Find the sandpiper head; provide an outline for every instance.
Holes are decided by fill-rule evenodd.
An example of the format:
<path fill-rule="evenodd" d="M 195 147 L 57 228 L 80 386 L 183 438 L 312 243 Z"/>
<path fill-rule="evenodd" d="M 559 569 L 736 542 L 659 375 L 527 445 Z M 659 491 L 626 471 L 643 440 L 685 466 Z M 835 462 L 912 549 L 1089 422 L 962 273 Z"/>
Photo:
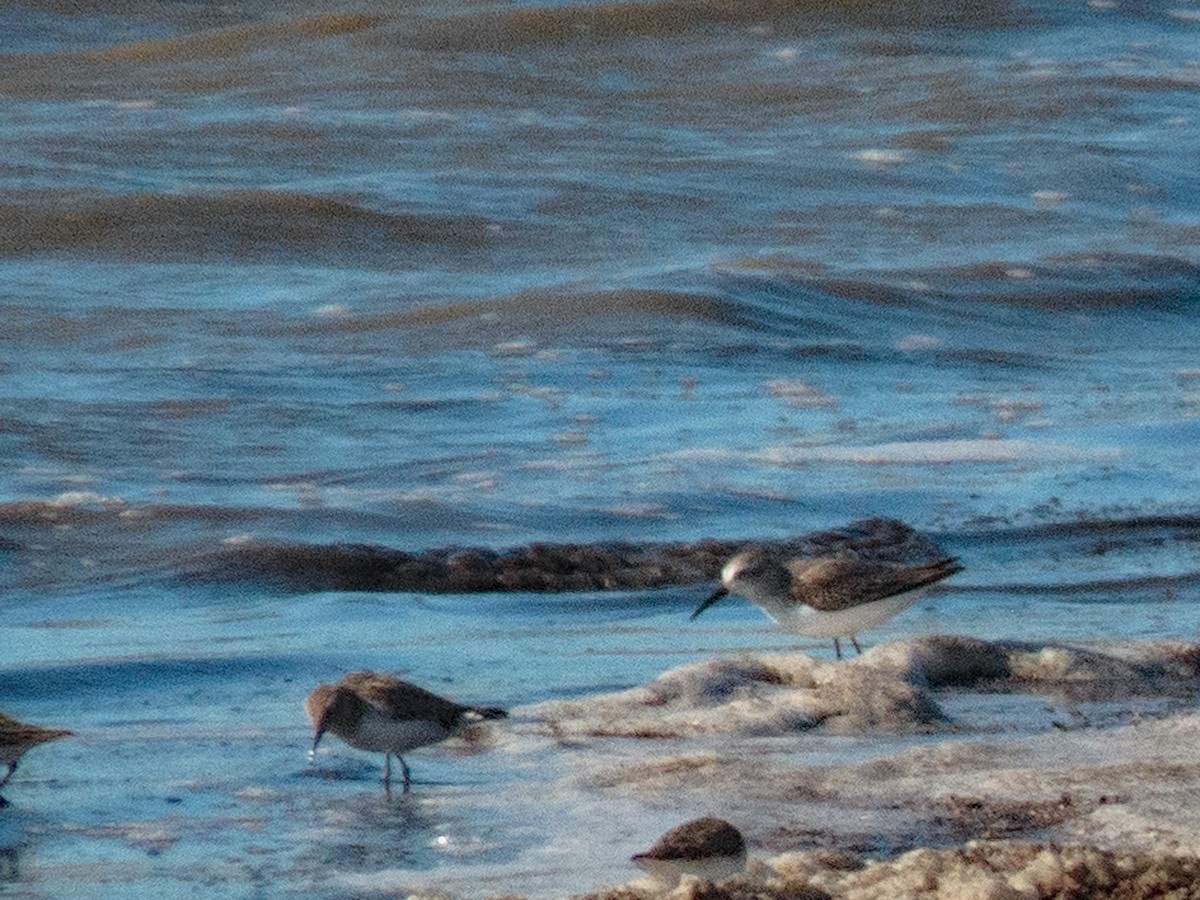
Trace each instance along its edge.
<path fill-rule="evenodd" d="M 773 592 L 785 597 L 790 589 L 790 575 L 780 559 L 775 555 L 759 547 L 751 547 L 738 552 L 726 562 L 721 571 L 722 584 L 693 612 L 692 619 L 726 595 L 731 593 L 745 596 L 753 601 L 764 592 Z"/>
<path fill-rule="evenodd" d="M 790 581 L 790 576 L 779 556 L 761 547 L 750 547 L 734 555 L 722 568 L 722 582 L 733 593 L 743 593 L 740 589 L 749 583 L 769 585 L 776 589 L 785 590 Z"/>
<path fill-rule="evenodd" d="M 353 691 L 340 685 L 324 683 L 317 686 L 308 696 L 305 701 L 305 710 L 313 724 L 313 743 L 311 753 L 315 752 L 326 730 L 332 730 L 335 734 L 353 729 L 369 705 Z"/>

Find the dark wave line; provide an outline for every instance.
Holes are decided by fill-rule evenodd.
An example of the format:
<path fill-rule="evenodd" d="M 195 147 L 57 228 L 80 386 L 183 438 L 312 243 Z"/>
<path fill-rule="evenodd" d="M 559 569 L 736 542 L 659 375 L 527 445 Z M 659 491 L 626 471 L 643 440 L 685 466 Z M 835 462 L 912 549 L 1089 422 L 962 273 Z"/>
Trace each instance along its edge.
<path fill-rule="evenodd" d="M 982 315 L 989 305 L 1067 312 L 1150 306 L 1172 308 L 1193 303 L 1200 293 L 1200 264 L 1165 254 L 1101 253 L 1057 256 L 1021 261 L 992 261 L 963 266 L 929 269 L 899 269 L 885 272 L 845 273 L 809 272 L 801 262 L 793 271 L 779 258 L 768 260 L 764 268 L 781 281 L 786 279 L 832 298 L 895 308 L 932 308 L 938 303 L 938 314 Z M 971 310 L 956 310 L 965 300 L 973 303 Z"/>
<path fill-rule="evenodd" d="M 741 27 L 770 23 L 830 23 L 853 26 L 995 27 L 1020 21 L 1008 3 L 991 0 L 967 4 L 945 0 L 719 0 L 645 0 L 641 2 L 613 2 L 571 6 L 539 7 L 477 12 L 424 23 L 405 22 L 403 31 L 386 29 L 375 39 L 435 50 L 502 51 L 529 45 L 552 45 L 575 41 L 594 41 L 628 37 L 666 37 L 710 27 Z"/>
<path fill-rule="evenodd" d="M 1065 538 L 1088 538 L 1096 540 L 1096 552 L 1106 552 L 1109 543 L 1132 537 L 1155 538 L 1154 533 L 1180 531 L 1191 533 L 1190 538 L 1200 542 L 1200 514 L 1181 513 L 1140 516 L 1123 519 L 1097 518 L 1082 518 L 1071 521 L 1060 521 L 1013 527 L 960 531 L 953 536 L 956 545 L 970 544 L 1025 543 L 1038 540 L 1057 540 Z"/>
<path fill-rule="evenodd" d="M 961 593 L 1000 593 L 1012 595 L 1050 595 L 1065 596 L 1101 593 L 1109 594 L 1157 588 L 1170 590 L 1176 587 L 1200 583 L 1200 571 L 1185 574 L 1136 576 L 1124 578 L 1099 579 L 1061 584 L 1032 583 L 1003 584 L 955 585 L 955 591 Z"/>
<path fill-rule="evenodd" d="M 715 580 L 723 563 L 749 540 L 709 539 L 695 542 L 638 544 L 617 542 L 595 544 L 537 543 L 500 551 L 481 548 L 448 547 L 414 553 L 383 546 L 359 544 L 310 544 L 264 541 L 240 543 L 198 556 L 181 566 L 180 577 L 195 583 L 255 582 L 297 592 L 332 590 L 441 593 L 611 591 L 649 589 Z M 811 533 L 779 541 L 756 541 L 800 554 L 853 552 L 878 559 L 905 560 L 938 556 L 937 545 L 900 521 L 878 518 L 856 521 L 843 528 Z"/>
<path fill-rule="evenodd" d="M 518 294 L 420 307 L 373 315 L 348 315 L 290 327 L 286 333 L 303 334 L 357 333 L 418 327 L 464 325 L 477 329 L 484 315 L 490 316 L 484 339 L 493 343 L 497 335 L 491 321 L 499 321 L 508 329 L 538 335 L 563 327 L 592 320 L 646 316 L 714 322 L 741 329 L 759 330 L 760 326 L 742 312 L 734 301 L 700 293 L 644 288 L 631 288 L 602 291 L 576 292 L 569 288 L 526 291 Z"/>
<path fill-rule="evenodd" d="M 261 190 L 247 190 L 208 194 L 137 194 L 109 198 L 79 208 L 56 210 L 14 205 L 0 206 L 0 257 L 52 254 L 115 256 L 125 260 L 190 261 L 218 258 L 255 258 L 279 256 L 338 265 L 395 264 L 396 254 L 417 246 L 476 247 L 495 242 L 495 232 L 487 220 L 475 216 L 383 213 L 329 198 L 296 193 Z"/>
<path fill-rule="evenodd" d="M 153 90 L 215 91 L 253 82 L 254 54 L 275 51 L 296 56 L 306 44 L 373 29 L 386 20 L 383 16 L 364 13 L 329 13 L 195 30 L 166 37 L 122 42 L 92 49 L 20 54 L 0 54 L 0 93 L 21 97 L 94 97 L 98 93 Z"/>
<path fill-rule="evenodd" d="M 246 53 L 290 39 L 320 39 L 372 29 L 385 20 L 383 16 L 360 13 L 333 13 L 301 16 L 283 21 L 239 25 L 162 39 L 151 39 L 120 44 L 96 50 L 81 51 L 64 55 L 78 59 L 116 63 L 144 64 L 158 62 L 178 62 L 183 60 L 223 58 Z"/>
<path fill-rule="evenodd" d="M 0 54 L 0 75 L 9 67 L 31 69 L 40 74 L 74 64 L 89 63 L 137 65 L 207 59 L 219 59 L 247 53 L 292 39 L 322 39 L 372 29 L 386 20 L 383 16 L 361 13 L 332 13 L 300 16 L 280 21 L 248 23 L 208 29 L 166 37 L 124 42 L 93 49 L 31 54 Z"/>

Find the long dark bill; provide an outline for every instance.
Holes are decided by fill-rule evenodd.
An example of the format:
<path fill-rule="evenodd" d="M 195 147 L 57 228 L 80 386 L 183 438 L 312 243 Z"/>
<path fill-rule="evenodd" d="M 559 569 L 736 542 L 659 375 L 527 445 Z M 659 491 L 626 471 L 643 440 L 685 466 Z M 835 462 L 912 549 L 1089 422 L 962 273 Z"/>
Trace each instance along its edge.
<path fill-rule="evenodd" d="M 691 614 L 690 620 L 694 620 L 704 611 L 729 593 L 728 587 L 720 586 Z"/>

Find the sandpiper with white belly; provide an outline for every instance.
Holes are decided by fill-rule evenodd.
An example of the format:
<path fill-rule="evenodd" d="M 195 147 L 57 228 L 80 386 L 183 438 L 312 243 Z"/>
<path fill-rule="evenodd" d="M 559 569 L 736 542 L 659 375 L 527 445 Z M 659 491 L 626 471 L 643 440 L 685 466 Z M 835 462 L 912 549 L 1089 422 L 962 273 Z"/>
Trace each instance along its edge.
<path fill-rule="evenodd" d="M 313 724 L 314 739 L 309 758 L 314 757 L 322 736 L 328 731 L 357 749 L 385 754 L 383 777 L 385 785 L 390 785 L 391 755 L 395 755 L 400 762 L 404 791 L 410 788 L 410 771 L 402 756 L 404 752 L 449 738 L 471 723 L 507 717 L 506 711 L 498 708 L 464 706 L 434 694 L 420 687 L 385 674 L 363 671 L 345 674 L 338 682 L 319 684 L 306 698 L 305 709 Z"/>
<path fill-rule="evenodd" d="M 692 620 L 728 593 L 737 594 L 749 600 L 786 631 L 813 638 L 833 638 L 836 657 L 841 658 L 840 637 L 849 637 L 857 652 L 862 652 L 855 635 L 878 627 L 916 601 L 928 587 L 962 570 L 956 558 L 948 557 L 920 563 L 895 563 L 847 557 L 790 557 L 770 547 L 751 547 L 736 554 L 724 566 L 721 573 L 722 584 L 692 613 Z"/>

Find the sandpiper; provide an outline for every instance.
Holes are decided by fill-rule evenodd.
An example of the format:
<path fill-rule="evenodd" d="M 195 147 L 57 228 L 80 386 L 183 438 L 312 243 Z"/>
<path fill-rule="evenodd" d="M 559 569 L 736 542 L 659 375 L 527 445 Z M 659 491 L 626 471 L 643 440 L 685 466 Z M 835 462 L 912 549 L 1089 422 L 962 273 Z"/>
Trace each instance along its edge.
<path fill-rule="evenodd" d="M 751 547 L 736 554 L 724 566 L 721 573 L 722 584 L 691 614 L 693 619 L 729 592 L 744 596 L 785 630 L 808 637 L 833 639 L 836 657 L 841 658 L 840 637 L 849 636 L 856 651 L 862 652 L 855 635 L 877 627 L 918 600 L 925 588 L 963 569 L 956 558 L 948 557 L 922 563 L 910 564 L 873 561 L 849 557 L 789 558 L 769 548 Z"/>
<path fill-rule="evenodd" d="M 506 717 L 506 711 L 500 708 L 463 706 L 412 684 L 384 674 L 364 671 L 345 674 L 337 683 L 321 683 L 305 699 L 305 710 L 313 723 L 314 739 L 309 759 L 313 759 L 321 739 L 327 730 L 355 748 L 385 754 L 383 777 L 385 785 L 390 785 L 392 753 L 396 755 L 401 767 L 404 791 L 410 788 L 410 771 L 401 754 L 415 748 L 442 741 L 472 722 Z"/>
<path fill-rule="evenodd" d="M 745 842 L 738 829 L 725 820 L 713 817 L 703 817 L 685 823 L 666 832 L 647 851 L 631 856 L 631 861 L 671 889 L 685 875 L 693 875 L 705 881 L 718 882 L 744 870 L 747 856 Z"/>
<path fill-rule="evenodd" d="M 7 772 L 0 780 L 0 787 L 4 786 L 13 775 L 23 754 L 35 745 L 59 738 L 72 735 L 71 731 L 63 729 L 45 728 L 20 722 L 0 711 L 0 764 L 7 764 Z"/>

